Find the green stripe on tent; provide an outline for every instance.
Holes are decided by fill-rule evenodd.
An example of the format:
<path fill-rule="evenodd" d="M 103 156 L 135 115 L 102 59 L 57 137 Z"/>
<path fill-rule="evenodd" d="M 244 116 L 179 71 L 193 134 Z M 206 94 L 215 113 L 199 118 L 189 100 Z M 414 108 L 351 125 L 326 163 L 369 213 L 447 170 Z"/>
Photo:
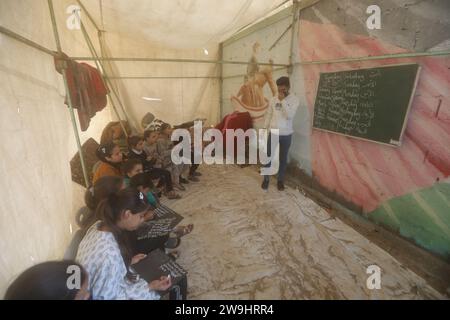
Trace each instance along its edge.
<path fill-rule="evenodd" d="M 392 199 L 382 204 L 379 208 L 368 214 L 369 218 L 377 223 L 398 231 L 403 236 L 412 239 L 419 245 L 429 250 L 450 258 L 450 184 L 446 183 L 440 183 L 429 188 L 420 190 L 413 193 Z"/>

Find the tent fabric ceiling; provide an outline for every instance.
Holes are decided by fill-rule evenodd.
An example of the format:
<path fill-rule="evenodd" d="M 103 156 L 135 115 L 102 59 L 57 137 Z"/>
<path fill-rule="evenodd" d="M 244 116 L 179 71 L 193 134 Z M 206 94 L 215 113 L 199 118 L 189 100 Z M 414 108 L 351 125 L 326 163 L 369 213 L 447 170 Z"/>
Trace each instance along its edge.
<path fill-rule="evenodd" d="M 266 15 L 282 5 L 288 6 L 293 1 L 279 0 L 235 0 L 231 1 L 215 0 L 135 0 L 131 1 L 115 0 L 81 0 L 83 4 L 93 17 L 99 27 L 108 32 L 113 32 L 126 37 L 138 38 L 142 40 L 151 42 L 158 46 L 174 48 L 191 48 L 202 47 L 223 41 L 245 26 Z"/>

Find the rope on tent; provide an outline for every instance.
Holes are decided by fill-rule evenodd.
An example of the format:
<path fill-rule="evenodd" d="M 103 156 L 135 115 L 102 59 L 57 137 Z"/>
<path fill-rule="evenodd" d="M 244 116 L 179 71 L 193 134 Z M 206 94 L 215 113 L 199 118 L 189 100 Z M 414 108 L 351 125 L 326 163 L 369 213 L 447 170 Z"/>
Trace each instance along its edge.
<path fill-rule="evenodd" d="M 239 10 L 234 16 L 233 20 L 219 32 L 219 34 L 223 34 L 229 32 L 234 26 L 241 17 L 247 12 L 249 8 L 252 4 L 252 0 L 248 0 L 243 4 Z M 208 39 L 209 40 L 205 42 L 206 45 L 210 43 L 217 38 L 217 34 L 216 36 L 213 35 L 212 37 Z"/>
<path fill-rule="evenodd" d="M 100 48 L 102 56 L 100 59 L 91 40 L 83 24 L 79 18 L 81 26 L 82 31 L 89 48 L 99 70 L 100 70 L 100 64 L 103 75 L 103 77 L 117 100 L 119 104 L 127 122 L 131 123 L 126 111 L 118 94 L 113 84 L 110 79 L 113 79 L 108 76 L 107 70 L 102 63 L 104 50 L 103 51 L 102 33 L 103 31 L 99 29 L 92 16 L 87 10 L 81 1 L 82 0 L 77 0 L 78 3 L 83 10 L 87 15 L 90 21 L 91 21 L 98 33 L 99 39 Z M 110 97 L 113 107 L 120 121 L 120 116 L 118 114 L 112 98 Z M 120 122 L 123 130 L 127 137 L 128 135 L 122 123 Z M 102 3 L 100 3 L 101 12 L 103 21 L 102 7 Z M 109 62 L 109 67 L 112 73 L 112 68 Z M 78 14 L 77 11 L 73 13 Z"/>
<path fill-rule="evenodd" d="M 101 24 L 104 31 L 104 23 L 103 8 L 103 4 L 102 0 L 99 0 L 99 7 L 101 20 Z"/>
<path fill-rule="evenodd" d="M 106 49 L 106 41 L 103 35 L 107 32 L 103 30 L 98 30 L 98 39 L 100 47 L 100 52 L 102 58 L 109 55 Z M 115 75 L 113 66 L 111 61 L 106 61 L 106 69 L 104 64 L 103 66 L 105 75 L 108 79 L 109 82 L 111 78 L 112 79 L 127 79 Z M 119 90 L 118 84 L 110 81 L 110 85 L 116 96 L 121 106 L 123 112 L 127 116 L 125 109 L 123 106 L 118 94 Z M 103 14 L 102 3 L 100 0 L 100 12 L 102 24 L 104 30 L 103 19 Z M 135 118 L 133 118 L 134 122 L 134 128 L 138 128 L 137 122 Z"/>
<path fill-rule="evenodd" d="M 88 11 L 86 9 L 82 2 L 79 0 L 77 0 L 77 2 L 80 6 L 83 11 L 84 11 L 91 22 L 97 31 L 98 29 L 99 31 L 99 28 L 95 21 Z M 78 20 L 81 21 L 81 19 Z"/>
<path fill-rule="evenodd" d="M 114 94 L 119 102 L 127 122 L 130 123 L 128 118 L 118 96 L 107 77 L 106 76 L 105 71 L 102 64 L 101 63 L 98 59 L 93 60 L 95 61 L 97 68 L 101 73 L 102 71 L 102 76 L 106 83 L 109 84 L 109 88 Z M 93 57 L 98 58 L 98 56 L 92 43 L 87 33 L 83 23 L 82 23 L 80 19 L 80 23 L 81 29 L 87 43 L 89 50 L 90 50 Z M 128 139 L 128 133 L 124 125 L 121 120 L 121 118 L 118 112 L 113 99 L 112 98 L 108 92 L 113 109 L 115 112 L 119 120 L 119 123 L 122 128 L 124 134 Z"/>
<path fill-rule="evenodd" d="M 236 35 L 243 31 L 249 27 L 256 24 L 257 22 L 265 17 L 269 14 L 273 12 L 281 7 L 286 5 L 287 3 L 291 1 L 292 0 L 288 0 L 284 1 L 280 4 L 273 7 L 269 10 L 269 13 L 263 14 L 265 15 L 259 17 L 248 24 L 242 27 L 235 32 L 234 35 Z"/>
<path fill-rule="evenodd" d="M 127 122 L 130 123 L 126 112 L 119 98 L 112 85 L 108 80 L 106 70 L 100 62 L 100 60 L 95 50 L 95 48 L 91 41 L 89 36 L 80 17 L 79 18 L 81 28 L 89 49 L 93 57 L 98 69 L 102 74 L 102 76 L 105 81 L 105 83 L 109 84 L 110 89 L 116 97 L 121 107 L 123 113 Z M 81 1 L 77 0 L 77 2 L 85 13 L 99 34 L 102 32 L 99 28 L 92 16 Z M 108 93 L 113 109 L 119 121 L 119 123 L 125 136 L 128 137 L 128 133 L 125 127 L 122 122 L 120 115 L 117 110 L 116 106 L 113 99 Z M 73 13 L 77 15 L 80 13 L 75 10 Z"/>
<path fill-rule="evenodd" d="M 65 89 L 73 128 L 77 144 L 81 164 L 86 188 L 88 188 L 90 184 L 89 183 L 86 167 L 84 159 L 83 152 L 76 122 L 73 106 L 68 84 L 66 72 L 67 62 L 64 61 L 62 71 Z M 59 55 L 62 53 L 62 50 L 58 32 L 54 10 L 52 0 L 48 0 L 48 2 L 52 24 L 56 44 Z"/>
<path fill-rule="evenodd" d="M 269 51 L 271 51 L 285 35 L 288 31 L 292 28 L 293 24 L 290 24 L 286 29 L 277 39 L 271 46 L 268 50 Z"/>

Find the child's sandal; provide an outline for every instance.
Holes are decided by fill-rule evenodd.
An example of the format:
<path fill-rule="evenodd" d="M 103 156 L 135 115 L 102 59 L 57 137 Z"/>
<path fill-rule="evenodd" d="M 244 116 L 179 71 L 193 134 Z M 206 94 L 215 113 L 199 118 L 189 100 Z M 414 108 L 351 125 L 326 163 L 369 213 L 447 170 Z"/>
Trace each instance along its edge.
<path fill-rule="evenodd" d="M 168 199 L 180 199 L 181 197 L 181 196 L 173 191 L 169 192 L 166 195 Z"/>
<path fill-rule="evenodd" d="M 179 258 L 179 254 L 178 251 L 174 251 L 167 254 L 172 260 L 175 260 Z"/>
<path fill-rule="evenodd" d="M 183 227 L 179 227 L 175 230 L 173 230 L 173 233 L 179 238 L 180 238 L 192 232 L 194 225 L 193 224 L 189 224 L 189 225 Z"/>

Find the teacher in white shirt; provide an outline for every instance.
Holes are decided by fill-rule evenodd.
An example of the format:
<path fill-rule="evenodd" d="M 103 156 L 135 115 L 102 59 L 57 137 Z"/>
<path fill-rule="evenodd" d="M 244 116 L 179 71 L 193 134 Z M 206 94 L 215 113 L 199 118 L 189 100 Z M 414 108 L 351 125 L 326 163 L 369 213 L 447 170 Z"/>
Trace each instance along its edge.
<path fill-rule="evenodd" d="M 278 181 L 277 186 L 280 191 L 284 191 L 284 178 L 287 166 L 288 154 L 292 141 L 293 127 L 293 120 L 299 105 L 299 100 L 295 95 L 290 93 L 290 82 L 288 77 L 280 77 L 276 82 L 278 90 L 278 95 L 273 97 L 270 103 L 266 116 L 264 127 L 269 130 L 272 129 L 279 129 L 279 134 L 278 139 L 279 143 L 279 162 Z M 271 158 L 272 157 L 271 144 L 271 139 L 277 138 L 274 134 L 270 133 L 267 142 L 267 151 Z M 265 175 L 261 188 L 267 191 L 269 184 L 269 176 Z M 270 167 L 270 163 L 264 166 L 266 167 Z"/>

